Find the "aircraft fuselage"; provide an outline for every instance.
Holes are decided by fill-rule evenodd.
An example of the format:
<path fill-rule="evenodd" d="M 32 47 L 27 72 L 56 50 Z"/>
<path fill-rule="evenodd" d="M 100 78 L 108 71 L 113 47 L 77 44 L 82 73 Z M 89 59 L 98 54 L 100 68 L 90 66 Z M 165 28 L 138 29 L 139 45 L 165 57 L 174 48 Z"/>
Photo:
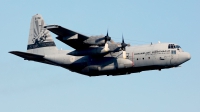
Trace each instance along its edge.
<path fill-rule="evenodd" d="M 180 48 L 175 47 L 169 48 L 169 44 L 170 45 L 178 46 L 174 44 L 164 43 L 159 43 L 157 44 L 153 44 L 137 46 L 131 46 L 126 48 L 126 52 L 127 56 L 125 60 L 122 56 L 122 51 L 109 53 L 105 56 L 104 57 L 80 56 L 76 56 L 66 55 L 71 51 L 59 50 L 53 55 L 45 55 L 45 59 L 55 64 L 56 65 L 63 67 L 72 71 L 91 76 L 106 75 L 120 75 L 127 74 L 144 71 L 149 70 L 159 70 L 174 67 L 176 67 L 183 63 L 187 61 L 191 58 L 189 53 L 185 52 Z"/>

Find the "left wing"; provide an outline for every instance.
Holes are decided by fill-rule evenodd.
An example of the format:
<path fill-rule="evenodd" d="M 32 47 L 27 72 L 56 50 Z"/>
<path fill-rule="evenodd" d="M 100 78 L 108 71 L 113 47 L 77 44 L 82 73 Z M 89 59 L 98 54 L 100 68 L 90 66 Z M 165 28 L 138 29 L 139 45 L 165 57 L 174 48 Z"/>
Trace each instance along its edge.
<path fill-rule="evenodd" d="M 13 54 L 22 58 L 24 58 L 24 60 L 30 60 L 34 61 L 48 64 L 53 65 L 57 65 L 57 64 L 44 59 L 44 55 L 41 55 L 24 52 L 18 51 L 10 51 L 9 53 Z"/>
<path fill-rule="evenodd" d="M 55 37 L 59 40 L 77 50 L 79 50 L 84 49 L 89 47 L 91 45 L 85 44 L 84 45 L 83 41 L 89 38 L 89 37 L 79 33 L 73 31 L 65 28 L 61 26 L 57 25 L 49 25 L 44 27 L 46 28 L 50 31 L 59 36 L 57 37 Z"/>
<path fill-rule="evenodd" d="M 9 53 L 13 54 L 25 59 L 26 60 L 35 60 L 39 61 L 43 60 L 44 55 L 43 57 L 43 55 L 33 54 L 25 52 L 17 51 L 10 51 Z"/>

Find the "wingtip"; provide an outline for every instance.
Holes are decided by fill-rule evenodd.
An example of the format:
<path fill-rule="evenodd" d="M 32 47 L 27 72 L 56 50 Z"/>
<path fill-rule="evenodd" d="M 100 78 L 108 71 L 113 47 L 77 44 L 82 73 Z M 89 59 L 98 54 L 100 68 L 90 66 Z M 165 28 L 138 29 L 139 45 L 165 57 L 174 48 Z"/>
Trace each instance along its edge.
<path fill-rule="evenodd" d="M 13 54 L 15 51 L 11 51 L 7 52 Z"/>
<path fill-rule="evenodd" d="M 47 29 L 59 28 L 61 26 L 57 25 L 47 25 L 43 27 Z"/>
<path fill-rule="evenodd" d="M 15 54 L 20 53 L 20 51 L 10 51 L 7 53 Z"/>

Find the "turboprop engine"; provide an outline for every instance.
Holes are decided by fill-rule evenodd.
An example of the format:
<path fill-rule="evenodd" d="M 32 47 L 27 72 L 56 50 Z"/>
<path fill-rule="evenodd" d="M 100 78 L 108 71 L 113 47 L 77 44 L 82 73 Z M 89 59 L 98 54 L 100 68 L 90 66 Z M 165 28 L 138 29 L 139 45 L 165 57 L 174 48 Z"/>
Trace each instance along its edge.
<path fill-rule="evenodd" d="M 106 44 L 105 47 L 92 47 L 85 49 L 79 50 L 75 50 L 67 54 L 69 55 L 78 56 L 93 55 L 98 55 L 96 56 L 101 55 L 102 55 L 106 54 L 110 52 L 117 52 L 121 50 L 121 48 L 116 44 Z"/>
<path fill-rule="evenodd" d="M 86 49 L 76 50 L 69 53 L 67 54 L 69 55 L 78 56 L 93 55 L 103 55 L 109 52 L 115 52 L 120 51 L 120 49 L 118 45 L 114 43 L 115 42 L 111 40 L 111 37 L 109 37 L 108 32 L 108 30 L 106 36 L 94 36 L 93 38 L 93 36 L 84 41 L 83 40 L 84 44 L 93 45 L 97 45 L 94 47 L 95 46 Z M 110 41 L 110 44 L 108 44 L 108 41 Z M 103 46 L 104 44 L 104 48 Z"/>
<path fill-rule="evenodd" d="M 113 43 L 115 42 L 111 40 L 111 37 L 109 37 L 108 32 L 107 30 L 107 35 L 105 36 L 92 36 L 86 40 L 82 42 L 85 44 L 92 45 L 96 45 L 100 46 L 105 45 L 109 40 L 112 44 Z"/>
<path fill-rule="evenodd" d="M 130 45 L 125 43 L 124 40 L 123 35 L 122 38 L 122 42 L 121 44 L 113 43 L 108 43 L 106 42 L 104 46 L 105 47 L 99 47 L 99 46 L 87 48 L 88 49 L 75 50 L 67 54 L 69 55 L 78 56 L 93 55 L 99 56 L 104 55 L 111 52 L 118 52 L 122 50 L 123 52 L 123 57 L 125 60 L 126 56 L 126 46 L 130 46 Z M 111 38 L 108 36 L 108 33 L 106 37 L 105 35 L 105 39 L 107 37 Z"/>

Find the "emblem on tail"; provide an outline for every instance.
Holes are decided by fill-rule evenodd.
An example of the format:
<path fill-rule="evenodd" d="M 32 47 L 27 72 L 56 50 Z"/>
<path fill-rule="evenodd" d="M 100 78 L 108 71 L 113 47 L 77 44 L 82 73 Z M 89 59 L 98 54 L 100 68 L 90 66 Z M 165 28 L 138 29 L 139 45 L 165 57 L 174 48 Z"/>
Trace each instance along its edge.
<path fill-rule="evenodd" d="M 27 50 L 34 49 L 38 48 L 47 47 L 55 46 L 55 44 L 51 36 L 49 31 L 45 28 L 44 29 L 45 23 L 41 15 L 37 14 L 33 16 L 31 22 L 29 37 L 28 46 L 27 45 Z"/>
<path fill-rule="evenodd" d="M 46 40 L 47 36 L 47 34 L 43 33 L 48 30 L 44 30 L 42 31 L 38 34 L 34 34 L 34 38 L 32 40 L 34 44 L 38 44 L 42 43 Z"/>

